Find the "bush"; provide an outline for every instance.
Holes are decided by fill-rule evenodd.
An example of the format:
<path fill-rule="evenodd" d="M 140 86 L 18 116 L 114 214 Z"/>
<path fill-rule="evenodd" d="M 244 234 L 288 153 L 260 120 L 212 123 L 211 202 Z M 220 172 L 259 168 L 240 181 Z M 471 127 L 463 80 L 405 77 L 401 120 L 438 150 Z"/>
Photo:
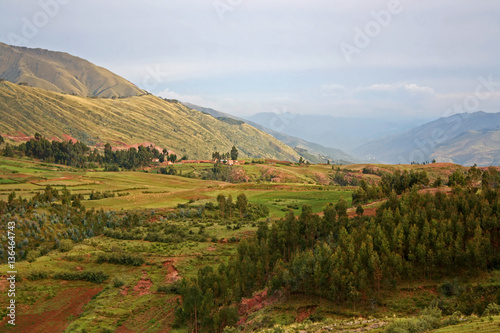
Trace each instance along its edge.
<path fill-rule="evenodd" d="M 488 304 L 488 305 L 483 313 L 483 316 L 489 316 L 496 315 L 500 315 L 500 307 L 498 304 L 494 303 L 493 303 Z"/>
<path fill-rule="evenodd" d="M 115 277 L 113 280 L 113 285 L 115 288 L 119 288 L 123 286 L 126 283 L 123 280 Z"/>
<path fill-rule="evenodd" d="M 462 314 L 460 311 L 457 311 L 453 313 L 453 314 L 442 321 L 441 326 L 445 327 L 446 326 L 447 326 L 455 325 L 461 322 Z"/>
<path fill-rule="evenodd" d="M 459 296 L 464 290 L 464 286 L 456 279 L 454 279 L 453 282 L 447 281 L 441 285 L 440 285 L 438 289 L 442 295 L 449 297 L 454 296 Z"/>
<path fill-rule="evenodd" d="M 62 252 L 68 252 L 73 248 L 74 244 L 72 240 L 67 239 L 60 241 L 59 250 Z"/>
<path fill-rule="evenodd" d="M 181 284 L 180 280 L 175 282 L 170 284 L 162 284 L 157 287 L 157 292 L 161 293 L 174 294 L 180 294 Z"/>
<path fill-rule="evenodd" d="M 223 331 L 223 333 L 236 333 L 238 332 L 237 328 L 233 327 L 225 327 Z"/>
<path fill-rule="evenodd" d="M 28 275 L 27 279 L 31 281 L 41 280 L 44 279 L 48 278 L 48 274 L 47 273 L 42 271 L 34 270 Z"/>
<path fill-rule="evenodd" d="M 66 272 L 58 273 L 54 274 L 53 278 L 55 279 L 66 280 L 82 280 L 95 283 L 101 283 L 105 281 L 109 276 L 103 272 L 101 271 L 87 271 L 83 272 Z"/>
<path fill-rule="evenodd" d="M 440 326 L 441 311 L 436 305 L 432 305 L 423 310 L 421 316 L 417 318 L 411 318 L 397 319 L 388 325 L 385 332 L 390 333 L 420 333 L 436 328 Z"/>
<path fill-rule="evenodd" d="M 385 333 L 419 333 L 424 332 L 431 329 L 431 325 L 424 320 L 417 318 L 407 318 L 403 319 L 397 319 L 387 326 Z"/>
<path fill-rule="evenodd" d="M 41 255 L 40 251 L 36 250 L 30 250 L 26 256 L 27 261 L 31 263 L 35 261 L 37 258 L 41 256 Z"/>
<path fill-rule="evenodd" d="M 113 264 L 127 265 L 136 266 L 140 266 L 145 262 L 143 258 L 141 256 L 137 255 L 132 255 L 124 253 L 115 253 L 111 254 L 100 254 L 97 259 L 96 261 L 100 264 L 106 262 Z"/>

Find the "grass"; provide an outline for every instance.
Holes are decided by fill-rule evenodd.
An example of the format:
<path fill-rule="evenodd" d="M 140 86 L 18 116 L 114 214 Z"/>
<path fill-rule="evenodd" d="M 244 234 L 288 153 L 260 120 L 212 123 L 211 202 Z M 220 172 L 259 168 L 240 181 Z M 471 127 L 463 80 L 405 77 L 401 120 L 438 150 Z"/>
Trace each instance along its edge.
<path fill-rule="evenodd" d="M 157 332 L 171 325 L 173 321 L 177 295 L 156 293 L 156 288 L 165 283 L 167 271 L 164 262 L 172 261 L 182 277 L 195 277 L 198 269 L 206 265 L 216 266 L 235 253 L 236 244 L 232 243 L 193 242 L 187 241 L 177 244 L 158 243 L 130 240 L 120 240 L 99 236 L 84 241 L 65 253 L 55 250 L 31 263 L 23 261 L 17 263 L 16 268 L 24 280 L 17 285 L 19 293 L 16 299 L 26 307 L 18 313 L 23 327 L 30 327 L 26 321 L 31 318 L 48 331 L 59 332 L 62 326 L 68 331 L 102 332 L 105 327 L 112 331 L 118 327 L 123 326 L 132 331 Z M 139 254 L 145 258 L 146 263 L 139 267 L 105 263 L 97 264 L 96 259 L 99 253 L 118 251 Z M 110 276 L 103 284 L 94 284 L 89 282 L 53 280 L 50 276 L 57 273 L 84 271 L 97 268 Z M 206 228 L 208 233 L 228 237 L 241 237 L 256 229 L 250 227 L 237 230 L 228 230 L 225 225 L 215 224 Z M 71 307 L 70 289 L 76 295 L 94 292 L 93 298 L 76 307 Z M 40 280 L 30 281 L 26 279 L 30 272 L 40 271 L 48 273 L 49 277 Z M 150 285 L 144 295 L 138 297 L 137 284 L 144 279 L 150 281 Z M 46 322 L 42 317 L 57 310 L 65 317 L 54 316 L 53 320 Z M 125 284 L 119 288 L 114 287 L 113 282 L 115 278 L 122 280 Z M 6 292 L 0 295 L 0 305 L 8 301 Z M 7 269 L 5 265 L 0 265 L 2 272 Z M 59 322 L 57 326 L 51 326 L 55 321 Z M 6 333 L 16 330 L 6 329 Z"/>
<path fill-rule="evenodd" d="M 500 332 L 500 316 L 491 316 L 493 317 L 470 318 L 465 322 L 460 324 L 446 327 L 431 331 L 431 332 L 436 333 L 468 333 L 472 332 L 479 333 L 495 333 Z"/>
<path fill-rule="evenodd" d="M 248 124 L 232 125 L 198 111 L 190 109 L 179 103 L 170 102 L 152 95 L 148 95 L 116 99 L 99 98 L 95 99 L 61 94 L 40 89 L 17 85 L 3 81 L 0 85 L 0 119 L 0 133 L 23 133 L 27 135 L 33 135 L 37 132 L 49 138 L 55 136 L 63 140 L 65 134 L 91 145 L 109 142 L 113 145 L 130 145 L 150 142 L 175 152 L 180 157 L 186 155 L 190 158 L 203 159 L 210 158 L 212 151 L 229 152 L 234 144 L 239 148 L 241 157 L 262 157 L 289 160 L 299 160 L 299 153 L 268 134 L 258 130 Z M 24 97 L 18 100 L 17 96 Z"/>
<path fill-rule="evenodd" d="M 48 185 L 61 189 L 66 187 L 74 194 L 82 194 L 86 199 L 92 191 L 113 191 L 117 196 L 98 200 L 86 200 L 82 203 L 89 208 L 102 208 L 107 210 L 164 209 L 191 202 L 193 206 L 202 205 L 208 202 L 214 202 L 218 194 L 232 195 L 234 201 L 239 193 L 245 193 L 250 202 L 267 205 L 273 217 L 284 217 L 288 205 L 301 207 L 305 204 L 311 205 L 314 212 L 320 212 L 326 204 L 338 201 L 341 197 L 350 202 L 352 190 L 335 186 L 319 186 L 313 183 L 315 173 L 321 170 L 328 171 L 327 166 L 304 167 L 292 166 L 281 166 L 285 174 L 299 174 L 305 182 L 281 184 L 266 182 L 256 182 L 235 184 L 159 174 L 140 171 L 118 172 L 94 172 L 74 169 L 56 165 L 46 166 L 42 163 L 31 160 L 18 160 L 0 157 L 0 179 L 8 179 L 0 183 L 0 200 L 6 200 L 11 191 L 25 198 L 29 198 L 41 191 Z M 261 169 L 268 166 L 250 165 L 243 165 L 245 172 L 259 174 Z M 3 166 L 15 167 L 19 172 L 14 180 L 10 180 L 10 173 Z M 191 167 L 200 168 L 205 166 L 193 165 L 175 165 L 186 169 Z M 32 170 L 43 170 L 33 174 Z M 119 192 L 125 196 L 118 196 Z"/>

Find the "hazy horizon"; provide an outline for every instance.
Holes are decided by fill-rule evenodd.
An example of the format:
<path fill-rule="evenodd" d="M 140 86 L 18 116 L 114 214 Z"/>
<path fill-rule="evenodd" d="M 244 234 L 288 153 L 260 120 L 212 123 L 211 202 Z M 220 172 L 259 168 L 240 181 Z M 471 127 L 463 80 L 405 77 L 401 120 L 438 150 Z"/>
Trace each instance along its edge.
<path fill-rule="evenodd" d="M 434 119 L 460 112 L 500 112 L 499 31 L 500 6 L 492 0 L 481 1 L 481 5 L 464 0 L 436 2 L 400 0 L 343 3 L 321 0 L 312 3 L 278 0 L 273 2 L 232 0 L 196 1 L 173 1 L 168 4 L 158 0 L 144 1 L 99 2 L 92 0 L 83 3 L 69 0 L 9 1 L 3 3 L 0 41 L 8 44 L 62 51 L 83 58 L 117 73 L 138 86 L 160 96 L 177 99 L 243 117 L 262 112 L 329 115 L 343 117 Z"/>

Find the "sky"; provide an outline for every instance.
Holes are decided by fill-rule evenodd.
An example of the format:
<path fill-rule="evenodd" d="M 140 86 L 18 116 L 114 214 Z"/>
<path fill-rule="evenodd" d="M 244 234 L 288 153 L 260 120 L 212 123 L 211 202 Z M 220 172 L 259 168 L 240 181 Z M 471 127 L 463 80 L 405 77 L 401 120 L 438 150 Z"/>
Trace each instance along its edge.
<path fill-rule="evenodd" d="M 262 112 L 310 114 L 371 118 L 386 117 L 433 119 L 461 112 L 500 112 L 500 6 L 497 0 L 363 0 L 119 0 L 2 0 L 0 4 L 0 41 L 8 44 L 62 51 L 75 55 L 107 68 L 153 94 L 196 104 L 243 117 Z"/>

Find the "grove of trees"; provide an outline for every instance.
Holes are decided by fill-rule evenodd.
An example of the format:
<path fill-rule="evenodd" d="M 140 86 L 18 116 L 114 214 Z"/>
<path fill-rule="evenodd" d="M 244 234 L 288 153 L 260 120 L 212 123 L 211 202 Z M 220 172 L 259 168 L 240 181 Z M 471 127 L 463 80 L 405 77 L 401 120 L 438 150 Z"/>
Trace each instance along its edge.
<path fill-rule="evenodd" d="M 237 319 L 236 306 L 242 297 L 249 297 L 256 291 L 267 287 L 270 293 L 281 291 L 284 295 L 298 294 L 309 295 L 330 300 L 342 304 L 349 304 L 355 307 L 358 303 L 376 299 L 381 290 L 393 289 L 403 282 L 419 279 L 438 279 L 465 274 L 474 275 L 491 268 L 500 268 L 500 201 L 499 172 L 492 168 L 482 173 L 481 192 L 477 188 L 456 186 L 451 193 L 421 194 L 415 186 L 408 192 L 403 191 L 413 184 L 428 183 L 424 173 L 405 173 L 386 178 L 380 190 L 383 194 L 390 189 L 388 200 L 379 207 L 375 216 L 349 218 L 347 214 L 347 203 L 343 200 L 325 207 L 323 215 L 313 214 L 310 206 L 304 206 L 300 215 L 296 217 L 291 209 L 284 219 L 271 223 L 261 222 L 255 237 L 242 240 L 234 257 L 217 268 L 207 267 L 200 270 L 197 278 L 183 280 L 180 289 L 183 301 L 177 312 L 178 322 L 188 323 L 190 329 L 200 332 L 220 332 L 224 326 L 234 324 Z"/>

